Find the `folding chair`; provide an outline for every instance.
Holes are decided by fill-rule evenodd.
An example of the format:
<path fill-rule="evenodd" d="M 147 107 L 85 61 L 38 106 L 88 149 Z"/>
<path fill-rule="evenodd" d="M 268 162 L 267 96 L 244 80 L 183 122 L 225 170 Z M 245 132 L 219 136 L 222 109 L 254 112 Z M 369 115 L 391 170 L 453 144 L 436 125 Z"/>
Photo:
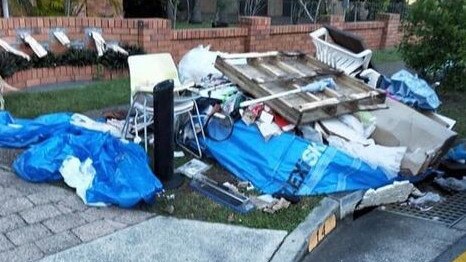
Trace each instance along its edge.
<path fill-rule="evenodd" d="M 148 126 L 153 123 L 152 92 L 155 85 L 163 81 L 170 79 L 174 81 L 175 87 L 174 92 L 177 93 L 188 89 L 193 85 L 186 85 L 182 86 L 179 80 L 177 68 L 170 54 L 168 53 L 162 53 L 158 54 L 151 54 L 130 56 L 128 59 L 130 74 L 130 82 L 131 94 L 130 96 L 131 106 L 126 118 L 125 124 L 122 131 L 122 136 L 127 138 L 131 132 L 135 133 L 135 142 L 142 142 L 138 140 L 139 132 L 143 129 L 144 137 L 144 145 L 146 152 L 150 141 L 148 134 Z M 175 122 L 183 115 L 189 116 L 189 123 L 193 132 L 196 132 L 196 126 L 194 121 L 194 117 L 191 112 L 194 109 L 199 122 L 201 123 L 200 113 L 194 97 L 175 96 L 174 106 Z M 202 158 L 202 152 L 198 137 L 195 133 L 194 136 L 197 148 L 197 153 L 177 141 L 178 145 L 198 158 Z M 200 130 L 203 140 L 205 137 L 202 126 Z M 133 111 L 135 116 L 131 117 L 133 113 Z"/>

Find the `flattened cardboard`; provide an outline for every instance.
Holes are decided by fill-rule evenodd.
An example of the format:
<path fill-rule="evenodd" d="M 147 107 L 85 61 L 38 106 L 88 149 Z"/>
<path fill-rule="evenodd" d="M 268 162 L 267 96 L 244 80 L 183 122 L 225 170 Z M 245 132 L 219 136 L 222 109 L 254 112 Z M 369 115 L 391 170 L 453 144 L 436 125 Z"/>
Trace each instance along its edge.
<path fill-rule="evenodd" d="M 407 106 L 390 98 L 386 98 L 386 103 L 389 107 L 388 109 L 373 111 L 372 113 L 377 119 L 377 127 L 372 137 L 377 144 L 385 146 L 406 146 L 408 150 L 401 164 L 401 168 L 409 170 L 414 176 L 426 170 L 429 166 L 436 165 L 440 159 L 453 144 L 458 134 L 426 116 Z"/>

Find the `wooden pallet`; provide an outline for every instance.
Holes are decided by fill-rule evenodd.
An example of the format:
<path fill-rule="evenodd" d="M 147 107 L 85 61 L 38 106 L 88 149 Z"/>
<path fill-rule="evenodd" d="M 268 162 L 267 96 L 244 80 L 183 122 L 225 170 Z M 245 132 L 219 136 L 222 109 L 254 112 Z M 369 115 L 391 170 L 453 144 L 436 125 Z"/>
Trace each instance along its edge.
<path fill-rule="evenodd" d="M 265 103 L 293 124 L 304 124 L 323 119 L 332 118 L 336 116 L 361 110 L 378 109 L 384 105 L 386 96 L 385 92 L 373 89 L 362 82 L 334 70 L 310 56 L 297 53 L 266 52 L 268 53 L 254 53 L 222 55 L 217 58 L 215 66 L 233 82 L 237 84 L 241 89 L 255 98 L 258 98 L 296 89 L 318 80 L 332 77 L 337 85 L 336 89 L 327 88 L 322 92 L 311 93 L 305 92 L 278 98 Z"/>

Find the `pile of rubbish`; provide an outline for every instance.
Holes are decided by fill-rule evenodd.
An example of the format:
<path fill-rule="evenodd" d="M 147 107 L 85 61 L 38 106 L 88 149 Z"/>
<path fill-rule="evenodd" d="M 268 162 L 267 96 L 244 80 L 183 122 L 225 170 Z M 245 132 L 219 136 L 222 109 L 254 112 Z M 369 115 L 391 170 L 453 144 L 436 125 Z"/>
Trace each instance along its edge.
<path fill-rule="evenodd" d="M 423 80 L 403 70 L 389 78 L 382 76 L 379 82 L 379 90 L 386 90 L 387 96 L 382 106 L 372 107 L 368 111 L 356 108 L 350 113 L 337 114 L 333 117 L 325 116 L 309 123 L 294 123 L 276 111 L 284 110 L 276 106 L 273 99 L 284 98 L 280 93 L 268 101 L 270 95 L 257 96 L 248 91 L 253 88 L 245 79 L 250 74 L 253 82 L 264 84 L 271 82 L 274 74 L 279 81 L 298 81 L 305 73 L 292 80 L 281 75 L 279 70 L 294 72 L 287 64 L 275 67 L 273 63 L 267 63 L 267 57 L 278 53 L 248 54 L 242 55 L 227 55 L 209 51 L 202 46 L 190 51 L 180 62 L 180 74 L 182 79 L 198 81 L 202 98 L 210 100 L 203 113 L 209 116 L 214 104 L 219 104 L 217 112 L 233 119 L 232 131 L 224 131 L 225 126 L 209 127 L 231 135 L 223 139 L 207 136 L 204 147 L 206 152 L 240 181 L 248 181 L 257 189 L 268 196 L 296 197 L 362 190 L 367 190 L 362 207 L 407 201 L 416 189 L 409 181 L 413 178 L 426 176 L 435 168 L 456 139 L 457 134 L 452 130 L 455 121 L 434 112 L 441 104 L 434 90 Z M 342 92 L 341 81 L 322 76 L 312 83 L 319 87 L 304 90 L 316 96 L 321 92 L 328 92 L 328 88 Z M 210 69 L 194 77 L 189 65 L 202 57 L 210 58 Z M 223 63 L 233 56 L 237 59 L 230 65 L 238 71 L 225 71 Z M 433 199 L 429 193 L 414 195 L 413 200 Z M 266 80 L 259 77 L 260 70 L 270 73 L 270 77 Z M 212 85 L 212 79 L 223 79 L 218 86 Z M 204 86 L 209 86 L 209 93 L 203 91 Z M 273 56 L 274 62 L 280 59 Z M 454 155 L 458 150 L 448 153 Z"/>
<path fill-rule="evenodd" d="M 195 190 L 241 213 L 246 213 L 256 208 L 273 213 L 290 205 L 289 200 L 298 197 L 362 190 L 366 191 L 359 208 L 377 205 L 407 201 L 414 206 L 425 208 L 425 199 L 431 202 L 440 201 L 434 194 L 415 194 L 416 189 L 408 180 L 424 176 L 434 169 L 453 144 L 457 134 L 452 130 L 455 121 L 434 112 L 441 104 L 434 90 L 423 80 L 405 71 L 401 71 L 389 78 L 381 76 L 377 87 L 366 85 L 364 81 L 344 74 L 339 70 L 325 66 L 313 58 L 302 54 L 277 52 L 244 54 L 226 54 L 209 51 L 209 47 L 200 46 L 187 53 L 178 65 L 181 82 L 196 82 L 197 104 L 202 117 L 193 115 L 194 125 L 177 125 L 176 134 L 183 136 L 176 139 L 188 147 L 193 147 L 193 141 L 198 135 L 203 153 L 214 159 L 241 183 L 237 185 L 219 183 L 204 175 L 210 167 L 199 160 L 193 160 L 176 170 L 191 179 L 190 186 Z M 110 120 L 106 123 L 98 122 L 78 114 L 49 114 L 32 120 L 16 119 L 7 112 L 0 110 L 0 147 L 27 149 L 14 163 L 13 169 L 23 179 L 33 182 L 45 182 L 63 180 L 89 205 L 114 205 L 130 207 L 141 201 L 151 203 L 157 194 L 163 191 L 162 184 L 150 169 L 147 154 L 137 143 L 142 141 L 127 141 L 121 137 L 124 121 Z M 465 164 L 465 144 L 461 144 L 448 152 L 448 159 Z M 454 181 L 444 178 L 435 180 L 438 185 L 464 190 L 466 180 Z M 243 194 L 253 188 L 263 195 Z M 409 198 L 414 193 L 418 198 Z"/>

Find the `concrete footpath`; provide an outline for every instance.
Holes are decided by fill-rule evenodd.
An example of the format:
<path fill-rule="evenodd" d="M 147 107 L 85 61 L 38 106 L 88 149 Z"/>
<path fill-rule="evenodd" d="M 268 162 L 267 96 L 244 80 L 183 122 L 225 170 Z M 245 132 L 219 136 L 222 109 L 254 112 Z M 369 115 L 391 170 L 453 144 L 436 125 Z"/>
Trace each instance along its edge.
<path fill-rule="evenodd" d="M 251 229 L 242 227 L 188 220 L 184 220 L 160 216 L 99 239 L 92 241 L 44 258 L 43 262 L 63 261 L 185 261 L 268 261 L 282 242 L 286 235 L 286 231 Z"/>

